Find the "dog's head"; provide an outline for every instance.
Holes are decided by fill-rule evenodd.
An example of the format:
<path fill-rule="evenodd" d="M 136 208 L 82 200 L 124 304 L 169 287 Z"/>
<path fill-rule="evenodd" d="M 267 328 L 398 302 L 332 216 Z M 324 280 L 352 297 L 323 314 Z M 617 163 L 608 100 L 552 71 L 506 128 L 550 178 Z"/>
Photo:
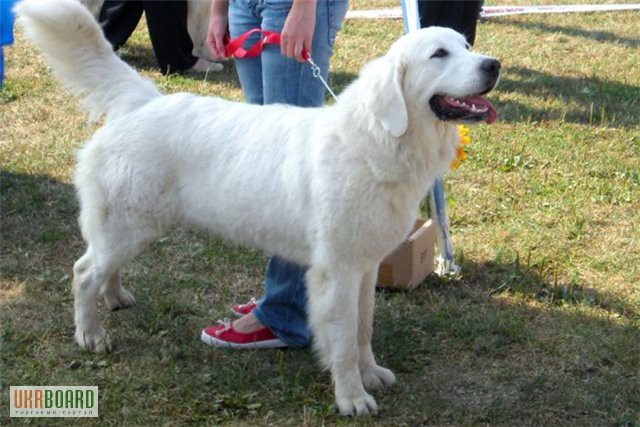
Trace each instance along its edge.
<path fill-rule="evenodd" d="M 493 123 L 497 116 L 495 108 L 482 97 L 496 86 L 500 75 L 500 62 L 493 58 L 471 52 L 468 44 L 463 36 L 449 28 L 431 27 L 405 35 L 396 42 L 385 56 L 373 62 L 370 66 L 377 75 L 377 88 L 371 88 L 378 93 L 372 93 L 369 100 L 371 109 L 384 128 L 392 135 L 398 137 L 405 133 L 409 125 L 410 111 L 417 113 L 417 120 L 430 118 L 434 120 L 470 123 L 481 122 Z"/>

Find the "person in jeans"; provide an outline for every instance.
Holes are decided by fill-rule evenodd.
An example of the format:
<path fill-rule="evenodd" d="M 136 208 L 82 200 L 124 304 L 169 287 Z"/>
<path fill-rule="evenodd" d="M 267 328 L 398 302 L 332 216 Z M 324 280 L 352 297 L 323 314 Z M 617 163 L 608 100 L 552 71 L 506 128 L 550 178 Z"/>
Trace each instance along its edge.
<path fill-rule="evenodd" d="M 259 57 L 236 59 L 236 67 L 246 101 L 255 104 L 268 104 L 281 103 L 304 107 L 318 107 L 324 103 L 324 86 L 313 74 L 311 67 L 303 59 L 303 49 L 309 51 L 326 81 L 334 42 L 348 8 L 348 0 L 212 0 L 207 43 L 214 57 L 220 59 L 225 56 L 224 39 L 228 28 L 230 37 L 235 38 L 249 30 L 257 28 L 281 33 L 281 46 L 267 45 Z M 260 300 L 233 306 L 233 311 L 242 317 L 235 321 L 219 321 L 218 325 L 205 327 L 201 335 L 202 340 L 210 345 L 237 348 L 270 348 L 290 346 L 304 347 L 310 343 L 310 333 L 307 322 L 305 274 L 307 268 L 275 256 L 269 261 L 264 282 L 264 295 Z M 252 45 L 260 36 L 256 34 L 247 40 L 245 48 Z M 274 209 L 278 207 L 264 207 Z"/>
<path fill-rule="evenodd" d="M 144 12 L 155 56 L 162 74 L 193 72 L 218 71 L 222 69 L 222 64 L 213 63 L 197 57 L 192 54 L 193 44 L 187 29 L 187 0 L 145 0 L 141 1 L 119 0 L 106 0 L 103 4 L 99 14 L 98 20 L 109 43 L 117 50 L 129 39 Z"/>

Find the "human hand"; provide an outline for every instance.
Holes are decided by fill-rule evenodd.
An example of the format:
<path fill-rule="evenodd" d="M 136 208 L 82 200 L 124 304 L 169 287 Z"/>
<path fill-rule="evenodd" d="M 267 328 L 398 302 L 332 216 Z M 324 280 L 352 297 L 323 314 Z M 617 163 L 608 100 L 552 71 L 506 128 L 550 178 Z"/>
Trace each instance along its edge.
<path fill-rule="evenodd" d="M 311 51 L 316 18 L 316 4 L 317 0 L 294 0 L 292 7 L 285 21 L 281 34 L 281 52 L 284 56 L 295 59 L 301 62 L 307 61 L 302 54 L 304 48 L 310 55 Z"/>
<path fill-rule="evenodd" d="M 226 53 L 224 40 L 227 33 L 228 21 L 228 0 L 212 0 L 211 5 L 209 23 L 207 33 L 206 43 L 212 54 L 215 59 L 220 60 L 226 58 Z"/>

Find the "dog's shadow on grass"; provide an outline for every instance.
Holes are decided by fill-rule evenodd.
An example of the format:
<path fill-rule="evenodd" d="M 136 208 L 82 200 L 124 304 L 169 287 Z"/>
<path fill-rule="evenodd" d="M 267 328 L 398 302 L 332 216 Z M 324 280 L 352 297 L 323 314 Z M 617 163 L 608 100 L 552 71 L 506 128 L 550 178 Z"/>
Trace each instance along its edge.
<path fill-rule="evenodd" d="M 640 87 L 594 76 L 576 77 L 565 77 L 521 67 L 508 66 L 504 68 L 502 79 L 496 91 L 513 94 L 509 102 L 504 104 L 498 103 L 501 120 L 516 122 L 559 120 L 573 123 L 633 128 L 640 125 L 640 117 L 637 113 L 637 101 L 640 97 Z M 496 19 L 491 21 L 492 25 L 518 26 L 531 31 L 539 31 L 549 34 L 562 34 L 572 37 L 579 37 L 597 42 L 636 48 L 640 47 L 640 40 L 621 36 L 605 31 L 593 31 L 577 28 L 538 22 L 526 22 Z M 512 100 L 518 95 L 534 96 L 540 99 L 539 103 L 545 103 L 556 98 L 562 102 L 563 108 L 554 107 L 542 108 Z"/>
<path fill-rule="evenodd" d="M 156 419 L 167 420 L 184 416 L 185 407 L 201 421 L 218 422 L 269 417 L 282 421 L 278 413 L 303 417 L 301 406 L 322 419 L 336 420 L 329 376 L 320 376 L 311 351 L 277 351 L 238 353 L 211 350 L 198 341 L 199 328 L 221 315 L 230 304 L 236 302 L 237 295 L 207 288 L 219 280 L 207 261 L 209 254 L 230 265 L 230 283 L 260 275 L 261 266 L 244 270 L 245 264 L 259 261 L 246 250 L 235 250 L 241 255 L 221 258 L 220 253 L 232 251 L 217 240 L 201 240 L 198 251 L 177 239 L 170 239 L 125 274 L 125 284 L 138 298 L 138 306 L 121 312 L 100 314 L 113 337 L 117 352 L 108 356 L 83 353 L 73 342 L 73 305 L 70 287 L 71 264 L 85 250 L 76 222 L 78 210 L 72 185 L 45 176 L 4 172 L 0 181 L 2 208 L 2 279 L 0 287 L 0 363 L 5 384 L 28 382 L 51 385 L 68 383 L 99 384 L 105 394 L 101 401 L 101 416 L 126 423 L 122 405 L 138 410 L 151 408 Z M 637 344 L 640 340 L 640 330 L 622 319 L 637 317 L 637 308 L 621 298 L 585 283 L 563 283 L 540 275 L 540 267 L 524 265 L 516 258 L 482 263 L 464 260 L 462 275 L 456 278 L 431 277 L 411 292 L 378 290 L 374 339 L 374 349 L 380 363 L 396 371 L 400 383 L 389 390 L 375 393 L 384 409 L 378 422 L 391 424 L 399 415 L 408 425 L 493 423 L 513 424 L 515 420 L 543 421 L 546 413 L 575 413 L 576 419 L 593 420 L 603 413 L 623 424 L 637 412 Z M 260 292 L 259 279 L 249 292 Z M 216 298 L 223 308 L 211 309 Z M 144 406 L 135 404 L 143 393 Z"/>
<path fill-rule="evenodd" d="M 637 400 L 640 361 L 637 353 L 640 331 L 637 325 L 638 307 L 618 295 L 606 293 L 587 283 L 560 282 L 543 277 L 536 266 L 522 266 L 517 258 L 511 261 L 476 263 L 470 260 L 464 261 L 461 276 L 447 278 L 431 275 L 417 289 L 410 291 L 383 290 L 377 294 L 374 348 L 380 361 L 398 375 L 401 392 L 389 396 L 384 404 L 404 409 L 412 407 L 424 416 L 418 424 L 510 424 L 523 422 L 539 424 L 551 413 L 573 413 L 576 418 L 555 418 L 554 425 L 561 419 L 585 419 L 584 425 L 602 424 L 598 421 L 604 413 L 618 425 L 633 425 L 639 421 L 640 407 Z"/>
<path fill-rule="evenodd" d="M 565 77 L 520 67 L 505 67 L 501 81 L 497 89 L 497 93 L 513 94 L 507 103 L 495 102 L 500 114 L 500 120 L 508 122 L 523 122 L 559 120 L 572 123 L 634 128 L 640 125 L 640 117 L 636 112 L 635 104 L 640 97 L 640 87 L 591 76 L 587 78 Z M 560 99 L 561 107 L 551 106 L 541 107 L 512 100 L 523 95 L 538 98 L 535 104 L 546 103 L 550 99 Z"/>
<path fill-rule="evenodd" d="M 4 277 L 13 277 L 20 282 L 34 276 L 43 279 L 48 272 L 54 274 L 57 279 L 66 275 L 74 256 L 78 254 L 84 245 L 81 239 L 76 220 L 78 211 L 74 188 L 70 184 L 64 183 L 45 175 L 33 175 L 3 171 L 0 177 L 0 198 L 2 206 L 2 272 Z"/>
<path fill-rule="evenodd" d="M 503 260 L 478 263 L 468 260 L 463 263 L 461 274 L 439 277 L 433 273 L 413 291 L 383 289 L 378 292 L 378 307 L 392 307 L 394 318 L 410 320 L 416 324 L 394 324 L 382 334 L 389 340 L 398 342 L 388 347 L 403 347 L 402 342 L 410 342 L 417 330 L 435 337 L 443 333 L 460 341 L 455 345 L 472 344 L 472 350 L 486 349 L 485 344 L 493 342 L 491 351 L 528 337 L 527 322 L 545 311 L 557 312 L 567 322 L 604 324 L 615 327 L 606 317 L 617 318 L 632 318 L 637 315 L 637 307 L 625 299 L 614 294 L 603 292 L 590 284 L 567 281 L 549 280 L 538 273 L 539 266 L 522 266 L 517 256 L 514 260 L 508 261 Z M 636 328 L 628 329 L 640 338 L 640 331 Z M 591 318 L 586 314 L 605 313 Z M 387 325 L 379 325 L 379 329 L 386 329 Z M 573 314 L 566 318 L 567 311 Z"/>

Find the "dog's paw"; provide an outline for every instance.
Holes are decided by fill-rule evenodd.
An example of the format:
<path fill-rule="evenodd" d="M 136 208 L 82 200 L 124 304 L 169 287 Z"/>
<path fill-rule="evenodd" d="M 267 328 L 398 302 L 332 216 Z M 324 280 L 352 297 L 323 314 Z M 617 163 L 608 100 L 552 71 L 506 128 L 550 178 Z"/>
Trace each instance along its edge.
<path fill-rule="evenodd" d="M 100 327 L 97 331 L 91 332 L 81 329 L 76 329 L 75 338 L 76 342 L 84 349 L 93 353 L 108 353 L 112 351 L 112 348 L 109 336 L 106 330 Z"/>
<path fill-rule="evenodd" d="M 374 365 L 361 372 L 362 379 L 364 385 L 367 390 L 375 390 L 390 386 L 396 382 L 396 378 L 392 371 L 383 367 L 376 365 Z"/>
<path fill-rule="evenodd" d="M 359 396 L 347 398 L 336 397 L 336 402 L 340 415 L 349 416 L 357 415 L 358 416 L 370 414 L 377 414 L 378 410 L 378 406 L 376 400 L 366 392 Z"/>
<path fill-rule="evenodd" d="M 114 310 L 123 309 L 133 306 L 135 303 L 135 298 L 130 292 L 120 286 L 118 289 L 110 293 L 106 293 L 102 296 L 106 307 L 110 310 Z"/>

